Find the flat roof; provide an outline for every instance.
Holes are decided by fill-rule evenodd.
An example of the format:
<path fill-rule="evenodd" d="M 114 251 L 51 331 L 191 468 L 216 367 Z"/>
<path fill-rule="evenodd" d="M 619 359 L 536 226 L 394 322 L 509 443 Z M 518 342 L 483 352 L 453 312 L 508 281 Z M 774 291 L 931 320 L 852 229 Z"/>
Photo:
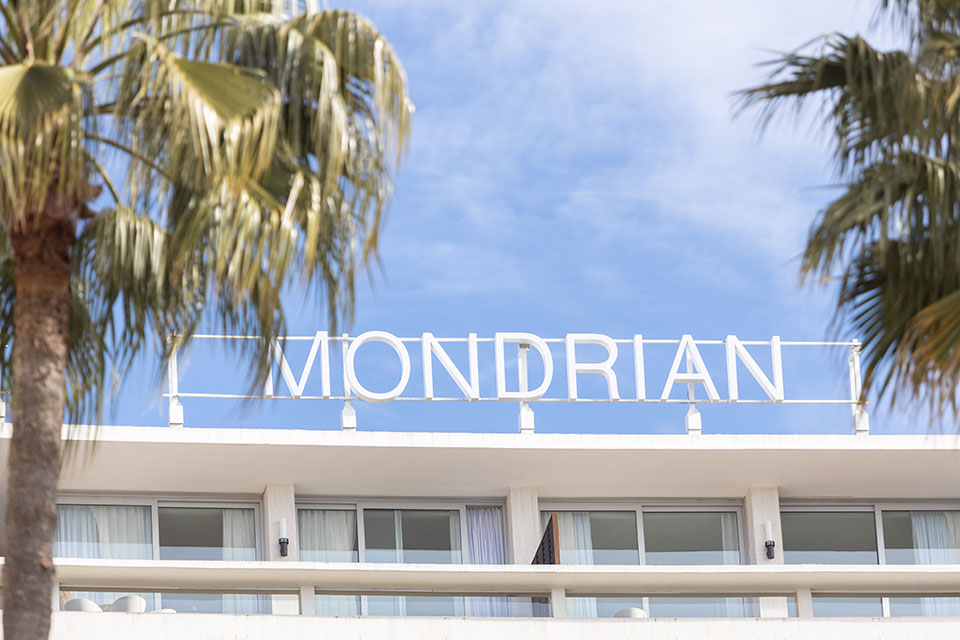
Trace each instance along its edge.
<path fill-rule="evenodd" d="M 63 492 L 190 494 L 260 494 L 269 483 L 294 484 L 299 496 L 359 498 L 398 497 L 476 498 L 504 496 L 509 487 L 537 487 L 541 498 L 573 499 L 694 498 L 740 498 L 752 486 L 779 486 L 781 498 L 834 498 L 951 500 L 960 498 L 960 436 L 951 435 L 605 434 L 535 434 L 429 433 L 306 430 L 83 426 L 63 428 L 70 442 L 60 486 Z M 5 465 L 12 425 L 4 424 L 0 431 L 0 463 Z"/>

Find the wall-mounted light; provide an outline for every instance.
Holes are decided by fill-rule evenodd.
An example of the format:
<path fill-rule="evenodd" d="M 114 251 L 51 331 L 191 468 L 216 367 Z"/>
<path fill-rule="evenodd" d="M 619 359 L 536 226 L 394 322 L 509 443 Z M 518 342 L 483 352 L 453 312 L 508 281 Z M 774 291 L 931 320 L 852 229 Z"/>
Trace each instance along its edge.
<path fill-rule="evenodd" d="M 768 520 L 765 523 L 765 537 L 766 557 L 771 560 L 775 558 L 775 543 L 773 535 L 773 531 L 772 522 Z"/>
<path fill-rule="evenodd" d="M 288 551 L 289 540 L 287 536 L 287 521 L 285 517 L 281 517 L 280 522 L 280 531 L 279 544 L 281 557 L 287 557 Z"/>

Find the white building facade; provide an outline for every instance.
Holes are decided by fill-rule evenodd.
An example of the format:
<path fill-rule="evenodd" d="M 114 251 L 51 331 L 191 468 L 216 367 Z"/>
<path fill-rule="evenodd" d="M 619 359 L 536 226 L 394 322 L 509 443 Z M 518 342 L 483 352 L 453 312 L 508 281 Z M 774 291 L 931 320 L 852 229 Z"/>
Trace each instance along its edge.
<path fill-rule="evenodd" d="M 850 435 L 702 435 L 693 401 L 687 416 L 687 433 L 674 435 L 552 434 L 534 432 L 528 397 L 521 400 L 519 434 L 359 432 L 346 405 L 341 430 L 213 429 L 184 426 L 174 363 L 171 379 L 171 427 L 64 427 L 75 454 L 62 474 L 56 553 L 58 583 L 52 636 L 55 640 L 124 637 L 152 640 L 263 638 L 670 638 L 954 638 L 960 635 L 960 440 L 953 436 L 869 435 L 862 406 L 854 402 Z M 680 350 L 669 375 L 683 385 L 705 385 L 701 363 L 688 353 L 686 374 L 679 371 Z M 555 564 L 534 564 L 546 531 Z M 783 383 L 774 370 L 768 381 L 772 401 L 783 402 Z M 5 464 L 11 429 L 7 423 L 0 434 L 0 463 Z M 859 399 L 857 364 L 851 359 L 851 397 Z M 467 374 L 458 384 L 466 396 L 479 385 Z M 574 372 L 604 375 L 597 363 Z M 524 349 L 519 370 L 526 376 Z"/>
<path fill-rule="evenodd" d="M 911 436 L 436 434 L 104 427 L 95 434 L 73 433 L 73 438 L 97 438 L 93 462 L 72 464 L 63 476 L 57 548 L 58 608 L 78 599 L 107 607 L 130 593 L 142 596 L 146 613 L 68 611 L 56 612 L 53 638 L 104 637 L 104 633 L 143 638 L 306 638 L 328 633 L 363 638 L 402 637 L 619 637 L 709 637 L 831 638 L 854 633 L 883 638 L 954 637 L 960 630 L 960 449 L 954 436 Z M 558 513 L 560 565 L 531 565 L 547 514 Z M 281 537 L 289 539 L 287 555 L 281 557 Z M 773 541 L 773 559 L 767 558 L 767 537 Z"/>

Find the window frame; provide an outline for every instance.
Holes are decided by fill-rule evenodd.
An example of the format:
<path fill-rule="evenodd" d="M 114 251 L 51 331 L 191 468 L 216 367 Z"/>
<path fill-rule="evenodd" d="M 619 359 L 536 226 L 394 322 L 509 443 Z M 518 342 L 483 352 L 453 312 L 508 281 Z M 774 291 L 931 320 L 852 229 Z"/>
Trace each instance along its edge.
<path fill-rule="evenodd" d="M 413 499 L 409 498 L 387 499 L 382 498 L 370 499 L 320 499 L 304 497 L 295 499 L 295 509 L 338 510 L 353 510 L 356 515 L 358 553 L 358 563 L 366 563 L 365 534 L 363 513 L 364 509 L 379 510 L 422 510 L 459 511 L 460 564 L 468 564 L 469 552 L 469 541 L 466 535 L 466 508 L 474 506 L 495 506 L 501 509 L 503 540 L 504 548 L 507 549 L 507 531 L 505 517 L 505 502 L 501 499 L 454 500 L 444 499 Z"/>
<path fill-rule="evenodd" d="M 254 509 L 255 563 L 264 560 L 263 537 L 262 506 L 259 500 L 242 497 L 206 495 L 201 497 L 167 496 L 163 495 L 149 496 L 124 495 L 120 496 L 80 494 L 62 494 L 57 497 L 57 505 L 97 505 L 138 506 L 149 507 L 151 515 L 152 560 L 160 561 L 159 518 L 159 509 L 164 507 L 195 508 L 215 508 L 226 509 L 231 508 Z"/>
<path fill-rule="evenodd" d="M 299 509 L 334 510 L 353 511 L 356 515 L 358 558 L 357 564 L 366 563 L 364 510 L 422 510 L 457 511 L 459 515 L 460 564 L 465 565 L 469 556 L 469 541 L 466 533 L 466 508 L 476 506 L 495 506 L 500 508 L 504 550 L 508 548 L 505 500 L 501 499 L 451 500 L 439 498 L 435 499 L 426 498 L 422 499 L 410 498 L 387 499 L 383 498 L 369 499 L 333 499 L 304 497 L 295 499 L 295 509 L 299 515 Z M 368 616 L 368 596 L 360 595 L 359 616 Z M 469 617 L 472 613 L 472 602 L 469 597 L 464 597 L 464 615 Z"/>
<path fill-rule="evenodd" d="M 646 565 L 646 551 L 643 527 L 643 513 L 671 513 L 734 512 L 737 517 L 737 536 L 740 565 L 748 564 L 744 526 L 744 515 L 743 506 L 741 502 L 727 501 L 686 503 L 674 501 L 661 503 L 656 501 L 622 502 L 544 500 L 539 503 L 539 513 L 557 511 L 632 511 L 636 514 L 638 562 L 639 566 Z"/>
<path fill-rule="evenodd" d="M 960 511 L 960 503 L 953 501 L 888 500 L 855 500 L 847 502 L 837 500 L 821 502 L 813 500 L 789 500 L 780 504 L 779 512 L 872 512 L 874 516 L 875 535 L 877 548 L 877 566 L 887 565 L 882 518 L 883 511 Z M 891 617 L 890 608 L 890 597 L 881 596 L 882 617 Z"/>
<path fill-rule="evenodd" d="M 635 513 L 637 534 L 638 566 L 646 566 L 646 551 L 643 527 L 643 512 L 655 513 L 674 512 L 733 512 L 737 515 L 738 545 L 740 565 L 748 564 L 749 559 L 746 554 L 746 544 L 743 501 L 731 500 L 719 500 L 715 501 L 699 500 L 692 502 L 661 500 L 625 501 L 602 501 L 541 500 L 538 505 L 539 513 L 558 511 L 619 511 Z M 650 596 L 643 596 L 641 600 L 642 608 L 646 611 L 650 611 Z"/>

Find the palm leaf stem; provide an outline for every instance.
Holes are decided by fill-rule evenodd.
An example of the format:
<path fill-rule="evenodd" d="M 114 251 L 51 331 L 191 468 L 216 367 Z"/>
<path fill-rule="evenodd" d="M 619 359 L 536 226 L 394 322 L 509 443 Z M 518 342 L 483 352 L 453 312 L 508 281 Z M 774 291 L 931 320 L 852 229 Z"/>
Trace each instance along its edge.
<path fill-rule="evenodd" d="M 12 36 L 15 41 L 22 55 L 25 50 L 25 41 L 22 33 L 20 29 L 20 25 L 13 14 L 11 13 L 10 8 L 6 3 L 0 2 L 0 13 L 6 22 L 8 29 L 8 34 Z M 5 47 L 8 43 L 4 42 Z M 7 40 L 4 37 L 3 41 Z"/>
<path fill-rule="evenodd" d="M 31 30 L 27 28 L 20 6 L 19 0 L 13 0 L 12 5 L 14 9 L 14 14 L 16 18 L 20 31 L 23 35 L 24 39 L 24 52 L 27 60 L 31 60 L 35 59 L 35 52 L 33 38 Z"/>
<path fill-rule="evenodd" d="M 0 58 L 2 58 L 5 63 L 13 65 L 17 63 L 17 58 L 15 53 L 7 44 L 4 39 L 0 38 Z"/>
<path fill-rule="evenodd" d="M 89 42 L 93 35 L 97 25 L 101 20 L 107 0 L 100 0 L 94 12 L 94 16 L 85 35 L 78 46 L 75 52 L 73 61 L 71 65 L 74 69 L 79 69 L 89 50 L 88 48 Z"/>
<path fill-rule="evenodd" d="M 146 15 L 131 19 L 119 24 L 116 28 L 103 32 L 88 43 L 87 52 L 93 49 L 97 46 L 105 39 L 123 33 L 132 27 L 142 24 L 149 21 L 155 17 L 167 17 L 175 15 L 201 15 L 210 16 L 209 12 L 198 10 L 172 10 L 160 12 L 154 15 Z M 218 13 L 218 17 L 229 17 Z"/>
<path fill-rule="evenodd" d="M 70 39 L 71 33 L 70 29 L 63 27 L 61 30 L 60 36 L 54 48 L 54 60 L 59 62 L 62 58 L 65 52 Z M 75 18 L 82 0 L 73 0 L 72 6 L 67 10 L 66 15 L 67 16 L 65 24 L 67 24 Z M 55 17 L 58 13 L 56 7 L 51 8 L 50 15 Z"/>
<path fill-rule="evenodd" d="M 168 174 L 158 165 L 145 156 L 135 151 L 129 147 L 118 142 L 92 133 L 84 130 L 84 136 L 86 139 L 102 143 L 124 152 L 153 169 L 167 180 L 174 181 L 174 177 Z"/>
<path fill-rule="evenodd" d="M 122 203 L 117 190 L 109 176 L 100 163 L 87 148 L 84 153 L 88 160 L 101 176 L 115 203 L 121 205 Z"/>
<path fill-rule="evenodd" d="M 155 38 L 158 43 L 184 34 L 193 32 L 213 29 L 234 24 L 234 21 L 227 21 L 212 23 L 181 29 L 175 31 L 169 32 Z M 93 77 L 107 68 L 117 63 L 126 60 L 130 54 L 128 50 L 104 59 L 86 72 Z"/>

